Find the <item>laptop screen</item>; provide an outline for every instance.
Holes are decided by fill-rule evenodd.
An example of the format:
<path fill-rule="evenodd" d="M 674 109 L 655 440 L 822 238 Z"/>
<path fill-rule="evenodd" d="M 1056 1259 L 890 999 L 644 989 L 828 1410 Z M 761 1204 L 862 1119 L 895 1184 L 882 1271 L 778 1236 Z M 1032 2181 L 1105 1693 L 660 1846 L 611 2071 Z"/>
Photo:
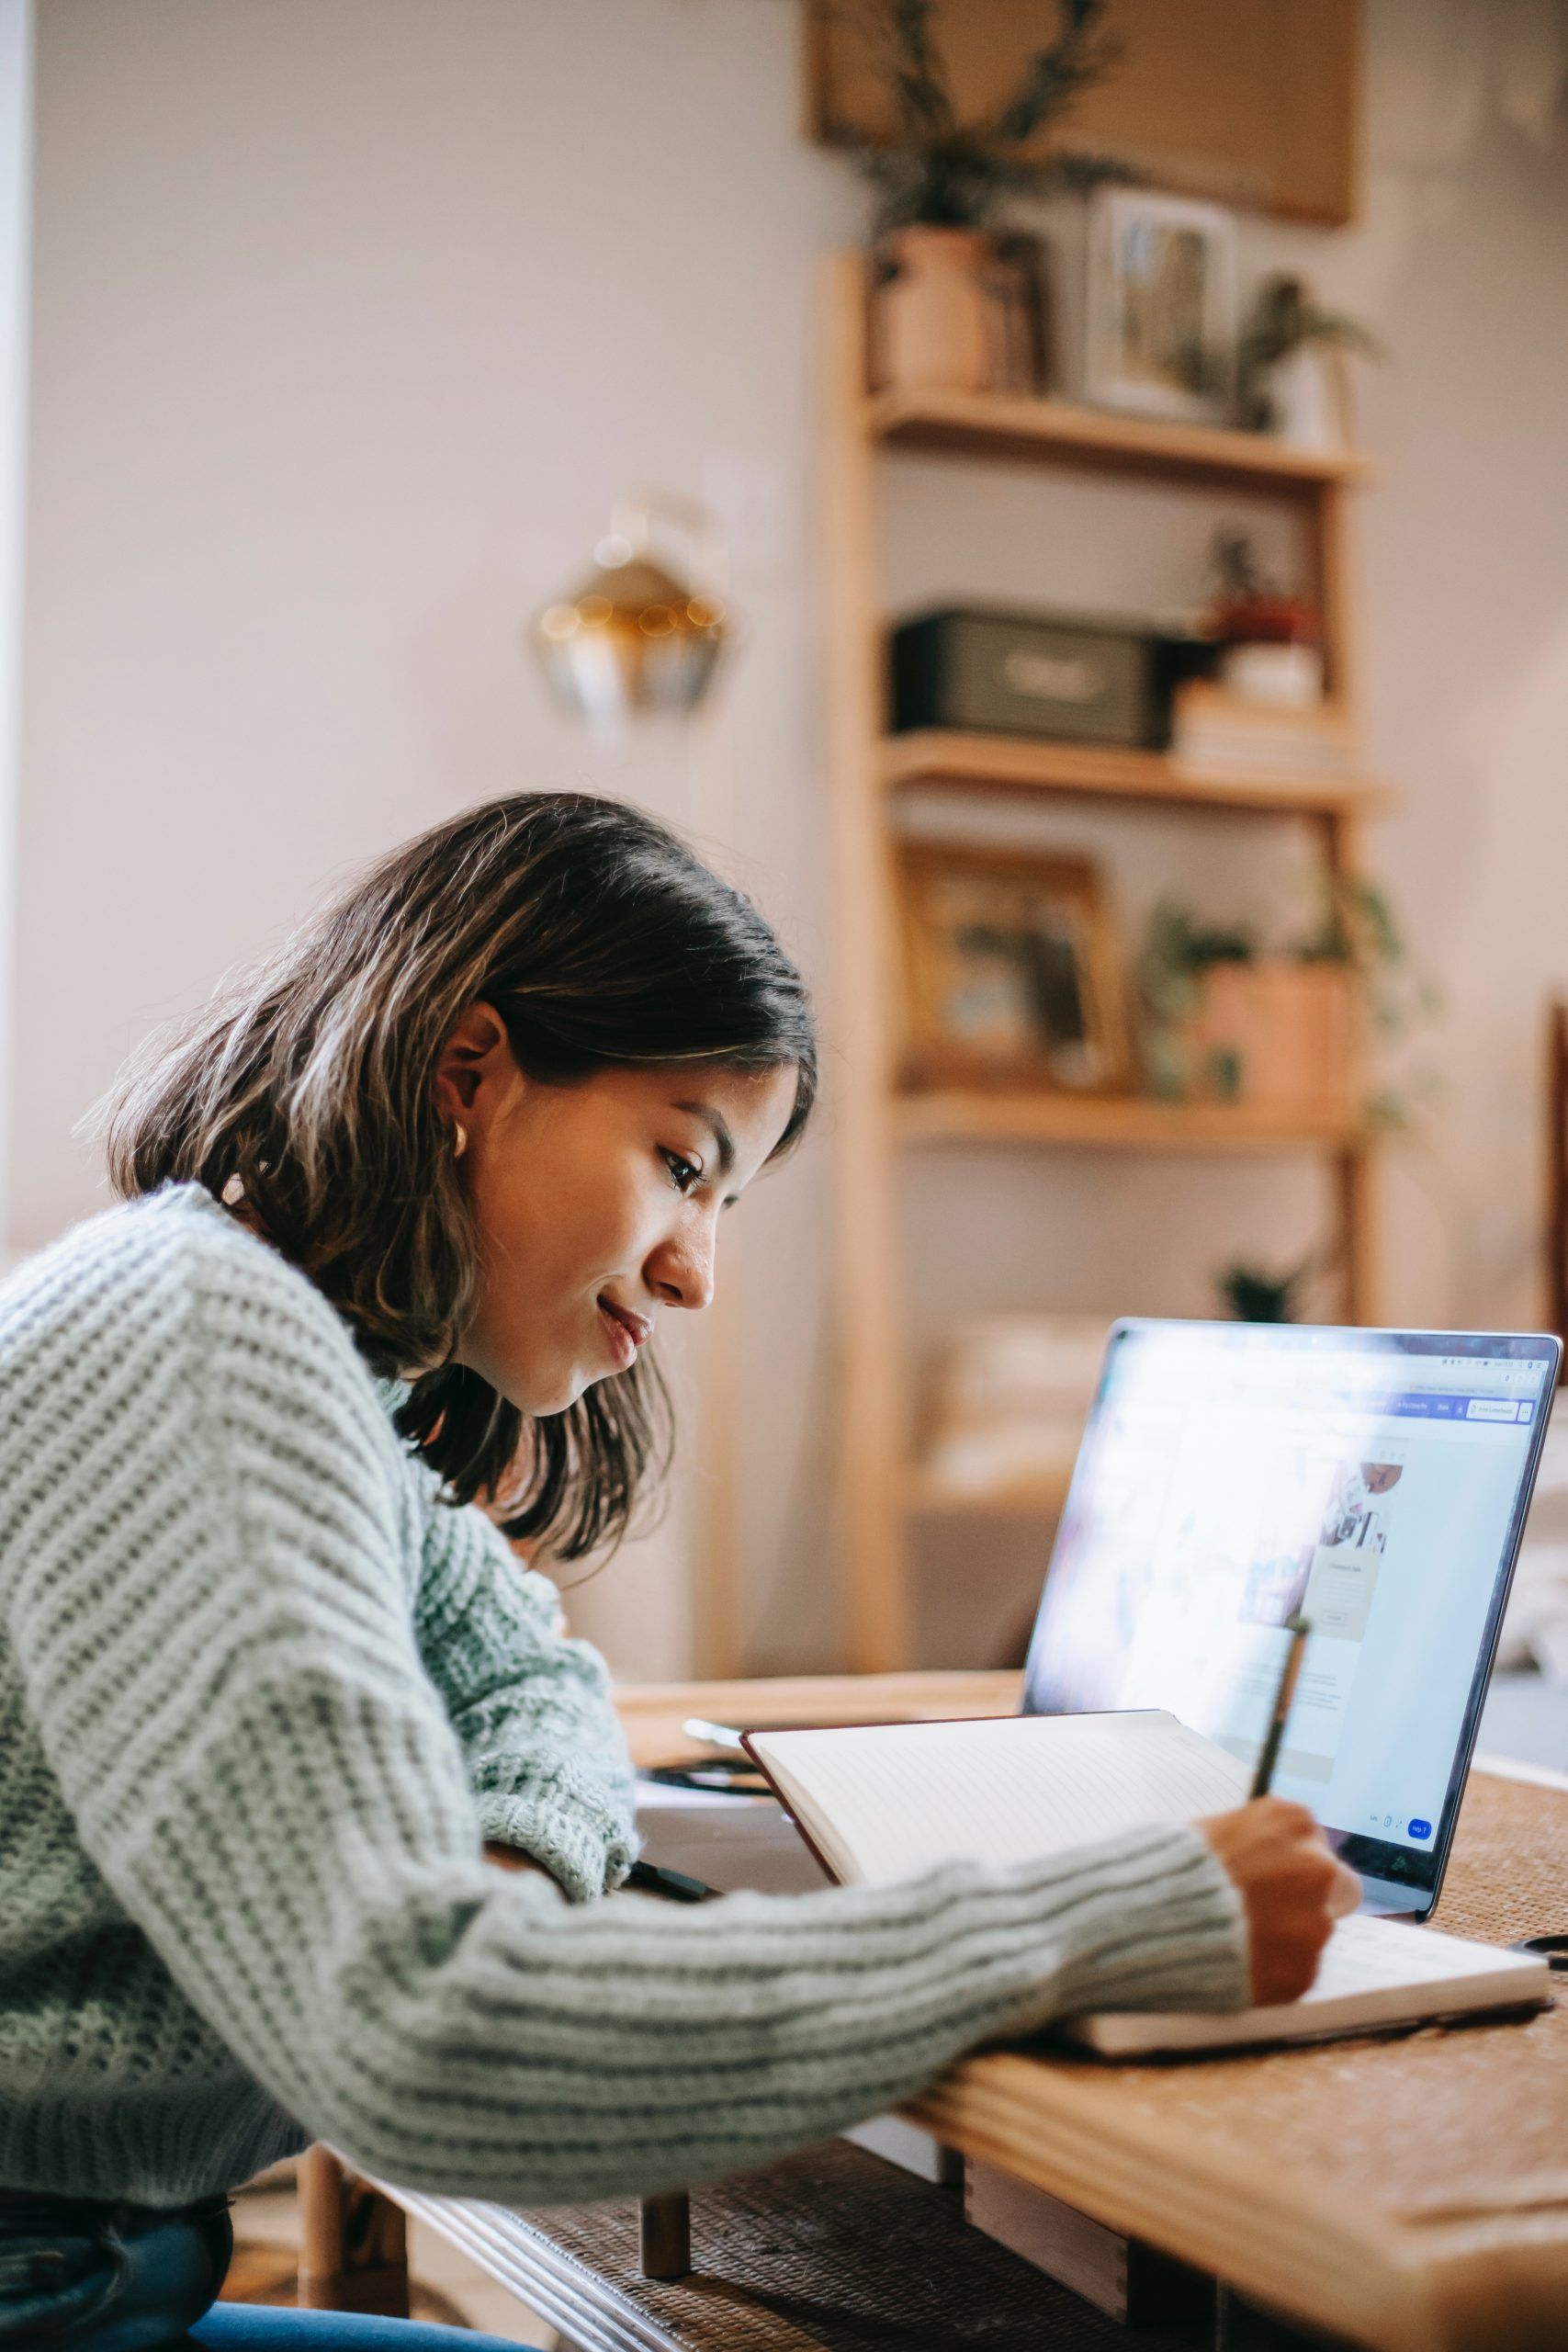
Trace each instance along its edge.
<path fill-rule="evenodd" d="M 1134 1321 L 1115 1327 L 1061 1521 L 1027 1662 L 1025 1712 L 1163 1707 L 1251 1764 L 1260 1750 L 1283 1657 L 1283 1623 L 1299 1610 L 1312 1629 L 1272 1786 L 1310 1807 L 1361 1875 L 1427 1908 L 1441 1875 L 1555 1383 L 1560 1348 L 1551 1338 Z"/>

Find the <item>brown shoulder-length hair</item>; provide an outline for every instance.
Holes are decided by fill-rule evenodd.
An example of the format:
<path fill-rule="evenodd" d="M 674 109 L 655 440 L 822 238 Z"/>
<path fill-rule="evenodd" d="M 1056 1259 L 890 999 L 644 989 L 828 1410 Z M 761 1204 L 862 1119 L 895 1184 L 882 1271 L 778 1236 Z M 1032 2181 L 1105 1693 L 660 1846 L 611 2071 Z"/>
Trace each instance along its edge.
<path fill-rule="evenodd" d="M 543 1539 L 558 1558 L 576 1558 L 625 1532 L 644 1482 L 667 1466 L 673 1430 L 667 1391 L 650 1363 L 593 1385 L 564 1413 L 527 1420 L 474 1372 L 448 1361 L 476 1292 L 479 1243 L 434 1087 L 438 1057 L 464 1012 L 482 1000 L 502 1017 L 520 1069 L 538 1081 L 567 1087 L 619 1066 L 701 1063 L 750 1072 L 795 1066 L 798 1083 L 781 1152 L 803 1131 L 817 1091 L 814 1021 L 802 978 L 753 905 L 649 816 L 616 800 L 564 792 L 501 797 L 433 829 L 378 861 L 257 968 L 224 984 L 202 1012 L 151 1039 L 107 1098 L 102 1113 L 112 1184 L 127 1198 L 177 1180 L 199 1182 L 216 1199 L 242 1194 L 272 1243 L 310 1278 L 345 1317 L 372 1369 L 386 1374 L 426 1364 L 395 1418 L 457 1503 L 488 1498 L 510 1536 Z"/>

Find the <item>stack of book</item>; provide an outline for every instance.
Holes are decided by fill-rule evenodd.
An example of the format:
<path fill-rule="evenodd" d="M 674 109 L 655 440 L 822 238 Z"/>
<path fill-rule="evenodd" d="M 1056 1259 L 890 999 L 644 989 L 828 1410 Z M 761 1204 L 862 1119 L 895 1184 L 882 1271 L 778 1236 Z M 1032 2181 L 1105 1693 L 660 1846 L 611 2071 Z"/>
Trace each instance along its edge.
<path fill-rule="evenodd" d="M 1251 777 L 1277 776 L 1284 784 L 1351 773 L 1354 749 L 1347 722 L 1333 705 L 1325 703 L 1302 708 L 1247 701 L 1208 680 L 1193 680 L 1179 685 L 1173 699 L 1169 757 L 1172 764 L 1196 775 L 1245 775 Z"/>

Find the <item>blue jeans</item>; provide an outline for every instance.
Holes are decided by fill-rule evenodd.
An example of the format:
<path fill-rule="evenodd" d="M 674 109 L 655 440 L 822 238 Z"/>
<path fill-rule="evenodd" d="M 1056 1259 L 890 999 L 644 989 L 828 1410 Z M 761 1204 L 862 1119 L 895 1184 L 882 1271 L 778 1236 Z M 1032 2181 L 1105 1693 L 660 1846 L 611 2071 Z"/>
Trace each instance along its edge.
<path fill-rule="evenodd" d="M 187 2342 L 206 2352 L 523 2352 L 521 2347 L 493 2336 L 409 2321 L 353 2314 L 313 2312 L 227 2303 L 218 2305 L 190 2330 Z"/>
<path fill-rule="evenodd" d="M 0 2352 L 517 2352 L 497 2338 L 400 2320 L 214 2302 L 231 2253 L 232 2237 L 225 2199 L 171 2213 L 0 2189 Z"/>

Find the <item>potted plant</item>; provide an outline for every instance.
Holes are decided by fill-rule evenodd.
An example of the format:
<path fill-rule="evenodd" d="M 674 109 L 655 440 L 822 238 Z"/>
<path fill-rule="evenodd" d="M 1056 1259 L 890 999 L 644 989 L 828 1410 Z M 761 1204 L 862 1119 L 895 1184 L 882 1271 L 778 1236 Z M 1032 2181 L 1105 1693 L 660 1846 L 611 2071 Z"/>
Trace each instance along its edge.
<path fill-rule="evenodd" d="M 1388 1130 L 1411 1130 L 1421 1106 L 1441 1091 L 1438 1074 L 1429 1067 L 1401 1057 L 1401 1049 L 1440 1012 L 1440 996 L 1429 978 L 1411 961 L 1402 932 L 1385 893 L 1370 880 L 1324 874 L 1320 887 L 1320 903 L 1311 925 L 1288 950 L 1301 969 L 1342 972 L 1363 1011 L 1372 1065 L 1360 1114 L 1368 1124 Z"/>
<path fill-rule="evenodd" d="M 1066 115 L 1079 96 L 1111 71 L 1120 51 L 1102 31 L 1109 0 L 1058 0 L 1055 37 L 1036 51 L 1013 94 L 972 121 L 961 119 L 931 28 L 932 0 L 868 0 L 864 14 L 874 34 L 897 115 L 897 130 L 889 144 L 854 148 L 855 163 L 878 194 L 875 227 L 888 272 L 877 287 L 873 335 L 877 380 L 905 388 L 975 390 L 987 388 L 991 373 L 993 298 L 985 278 L 992 250 L 987 226 L 1008 195 L 1092 184 L 1124 172 L 1093 158 L 1027 159 L 1024 151 L 1040 132 Z"/>
<path fill-rule="evenodd" d="M 1368 884 L 1330 881 L 1318 916 L 1299 941 L 1268 951 L 1245 924 L 1201 924 L 1175 905 L 1156 907 L 1138 967 L 1138 986 L 1145 1008 L 1145 1066 L 1154 1091 L 1179 1101 L 1212 1101 L 1328 1121 L 1352 1114 L 1357 1079 L 1357 1006 L 1363 1004 L 1375 1029 L 1389 1001 L 1389 976 L 1404 956 L 1383 896 Z"/>
<path fill-rule="evenodd" d="M 1289 956 L 1265 954 L 1250 927 L 1201 924 L 1179 908 L 1165 903 L 1155 910 L 1136 976 L 1148 1019 L 1145 1043 L 1145 1066 L 1156 1092 L 1179 1099 L 1234 1102 L 1285 1113 L 1331 1115 L 1348 1102 L 1352 1028 L 1350 993 L 1343 971 L 1325 960 L 1312 966 Z"/>
<path fill-rule="evenodd" d="M 1303 447 L 1326 451 L 1347 450 L 1354 442 L 1347 356 L 1382 356 L 1381 346 L 1369 330 L 1348 316 L 1321 308 L 1303 280 L 1281 273 L 1263 280 L 1238 348 L 1238 407 L 1241 423 L 1248 429 L 1271 433 Z"/>
<path fill-rule="evenodd" d="M 1224 525 L 1214 533 L 1210 557 L 1217 588 L 1201 617 L 1203 634 L 1222 648 L 1217 674 L 1227 691 L 1244 700 L 1292 709 L 1310 709 L 1323 698 L 1322 617 L 1310 599 L 1282 591 L 1267 579 L 1260 567 L 1248 532 Z"/>
<path fill-rule="evenodd" d="M 1290 1269 L 1279 1272 L 1250 1261 L 1235 1261 L 1214 1274 L 1215 1288 L 1229 1315 L 1238 1321 L 1277 1324 L 1301 1320 L 1303 1291 L 1308 1280 L 1320 1270 L 1315 1251 Z"/>
<path fill-rule="evenodd" d="M 1204 924 L 1168 902 L 1156 909 L 1136 975 L 1145 1012 L 1144 1061 L 1152 1091 L 1168 1098 L 1235 1102 L 1287 1114 L 1333 1119 L 1358 1110 L 1369 1123 L 1408 1126 L 1418 1078 L 1401 1091 L 1385 1083 L 1359 1103 L 1358 1011 L 1382 1056 L 1436 1007 L 1431 989 L 1409 972 L 1404 944 L 1383 894 L 1370 883 L 1328 876 L 1323 880 L 1321 903 L 1303 933 L 1267 951 L 1250 926 Z"/>

